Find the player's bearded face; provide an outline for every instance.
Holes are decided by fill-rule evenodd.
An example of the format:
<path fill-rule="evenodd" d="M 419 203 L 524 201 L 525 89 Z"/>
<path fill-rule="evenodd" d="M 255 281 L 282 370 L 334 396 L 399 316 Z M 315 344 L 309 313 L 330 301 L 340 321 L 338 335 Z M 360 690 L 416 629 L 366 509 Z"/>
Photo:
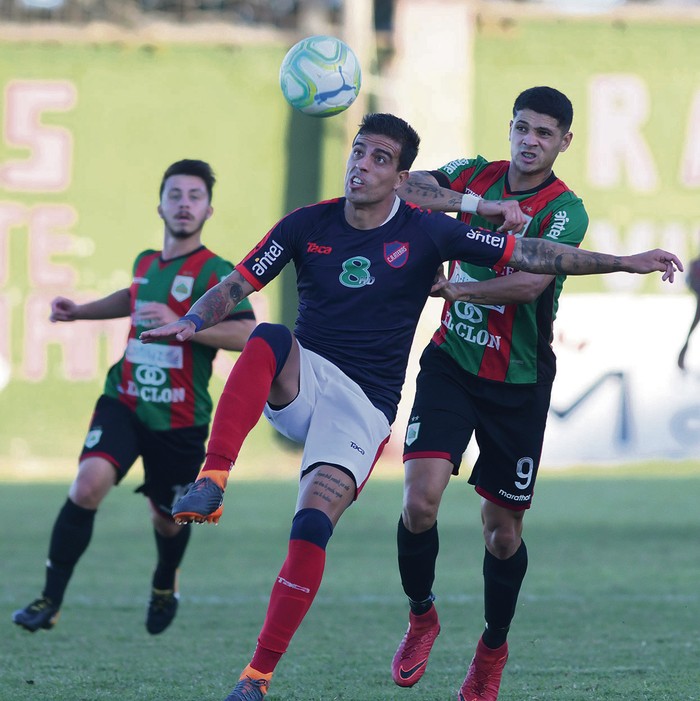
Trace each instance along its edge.
<path fill-rule="evenodd" d="M 170 177 L 166 183 L 158 210 L 169 233 L 176 238 L 187 238 L 198 233 L 213 211 L 210 205 L 208 193 L 204 182 L 196 176 L 179 175 Z"/>

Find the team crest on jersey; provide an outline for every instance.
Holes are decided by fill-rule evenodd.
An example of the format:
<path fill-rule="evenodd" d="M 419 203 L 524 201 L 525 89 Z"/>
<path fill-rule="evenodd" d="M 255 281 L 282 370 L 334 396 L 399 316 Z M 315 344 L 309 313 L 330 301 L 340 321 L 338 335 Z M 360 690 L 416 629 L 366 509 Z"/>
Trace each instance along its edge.
<path fill-rule="evenodd" d="M 407 427 L 405 440 L 406 444 L 410 446 L 418 437 L 420 429 L 420 422 L 416 422 L 408 425 Z"/>
<path fill-rule="evenodd" d="M 85 447 L 89 449 L 93 448 L 94 446 L 98 444 L 101 438 L 102 434 L 102 428 L 97 428 L 89 431 L 86 438 L 85 443 Z"/>
<path fill-rule="evenodd" d="M 406 264 L 409 254 L 409 244 L 406 242 L 401 242 L 396 241 L 384 244 L 384 257 L 386 262 L 393 268 L 401 268 Z"/>
<path fill-rule="evenodd" d="M 174 278 L 170 293 L 175 300 L 182 302 L 190 297 L 192 293 L 194 282 L 194 277 L 190 276 L 178 275 Z"/>

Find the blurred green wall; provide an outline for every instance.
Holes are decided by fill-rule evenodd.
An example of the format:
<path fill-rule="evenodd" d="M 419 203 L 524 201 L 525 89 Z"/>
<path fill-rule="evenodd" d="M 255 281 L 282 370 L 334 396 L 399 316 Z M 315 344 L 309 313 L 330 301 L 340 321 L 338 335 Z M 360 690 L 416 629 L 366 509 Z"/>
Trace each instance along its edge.
<path fill-rule="evenodd" d="M 3 131 L 0 146 L 0 478 L 18 466 L 74 462 L 110 358 L 122 347 L 126 331 L 117 322 L 99 326 L 101 337 L 68 324 L 68 334 L 47 323 L 50 298 L 59 295 L 93 298 L 129 284 L 130 263 L 141 249 L 160 246 L 162 227 L 156 212 L 158 183 L 166 165 L 185 156 L 210 160 L 219 177 L 214 196 L 215 215 L 205 230 L 206 245 L 236 263 L 285 211 L 290 196 L 288 178 L 316 177 L 316 168 L 288 146 L 290 111 L 279 93 L 276 71 L 288 47 L 284 43 L 232 47 L 113 43 L 79 44 L 0 42 Z M 521 19 L 480 24 L 475 35 L 473 117 L 475 151 L 491 158 L 508 158 L 507 130 L 513 98 L 522 88 L 547 83 L 568 93 L 575 105 L 574 142 L 555 169 L 586 201 L 594 225 L 585 246 L 620 252 L 665 244 L 685 256 L 696 250 L 700 153 L 688 164 L 700 112 L 700 51 L 695 24 Z M 659 178 L 655 187 L 640 190 L 624 167 L 612 184 L 603 185 L 592 155 L 607 124 L 598 120 L 597 101 L 608 76 L 627 76 L 648 98 L 648 115 L 637 127 Z M 359 116 L 352 112 L 324 122 L 320 157 L 321 198 L 340 194 L 349 131 Z M 274 283 L 261 297 L 260 310 L 264 318 L 279 319 L 281 285 Z M 568 292 L 609 289 L 601 279 L 568 281 Z M 264 426 L 253 437 L 251 452 L 262 451 L 269 437 Z M 657 292 L 658 281 L 644 280 L 642 291 Z M 616 134 L 603 134 L 615 148 Z M 454 129 L 460 129 L 460 115 L 454 114 Z M 381 94 L 372 103 L 383 110 Z M 373 89 L 367 75 L 364 90 Z M 33 162 L 39 152 L 46 160 Z"/>

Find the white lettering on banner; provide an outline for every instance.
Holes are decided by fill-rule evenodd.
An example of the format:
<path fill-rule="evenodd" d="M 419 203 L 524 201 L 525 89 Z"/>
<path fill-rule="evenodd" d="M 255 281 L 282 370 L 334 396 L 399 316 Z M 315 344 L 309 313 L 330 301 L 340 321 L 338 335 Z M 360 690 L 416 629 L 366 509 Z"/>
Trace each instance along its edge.
<path fill-rule="evenodd" d="M 631 189 L 638 192 L 653 192 L 659 188 L 659 177 L 652 153 L 643 132 L 650 115 L 650 98 L 647 84 L 636 74 L 604 74 L 592 77 L 589 85 L 590 121 L 587 172 L 590 182 L 596 186 L 608 189 L 622 187 L 623 173 L 625 173 Z"/>
<path fill-rule="evenodd" d="M 70 186 L 70 178 L 73 147 L 72 132 L 64 127 L 42 123 L 43 112 L 65 112 L 71 110 L 77 102 L 77 90 L 74 84 L 68 81 L 24 80 L 14 80 L 7 85 L 5 95 L 6 102 L 4 132 L 5 144 L 29 155 L 23 160 L 8 160 L 0 170 L 0 185 L 5 189 L 17 192 L 63 192 Z"/>
<path fill-rule="evenodd" d="M 125 389 L 121 386 L 117 387 L 119 392 L 132 397 L 137 397 L 146 402 L 153 403 L 181 403 L 186 401 L 186 389 L 181 387 L 174 388 L 138 387 L 133 380 L 129 380 Z"/>
<path fill-rule="evenodd" d="M 255 259 L 252 270 L 256 276 L 261 277 L 269 268 L 281 255 L 285 251 L 283 247 L 273 240 L 268 248 L 265 252 Z"/>
<path fill-rule="evenodd" d="M 126 360 L 135 365 L 149 365 L 161 368 L 176 369 L 183 369 L 183 348 L 180 346 L 171 346 L 160 344 L 143 344 L 137 339 L 131 338 L 128 342 L 126 352 Z"/>

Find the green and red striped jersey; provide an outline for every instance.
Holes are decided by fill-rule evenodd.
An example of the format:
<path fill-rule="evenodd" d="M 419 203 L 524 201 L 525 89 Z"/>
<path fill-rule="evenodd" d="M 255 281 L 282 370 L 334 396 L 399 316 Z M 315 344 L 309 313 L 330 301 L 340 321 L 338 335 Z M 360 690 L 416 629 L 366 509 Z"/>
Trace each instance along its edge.
<path fill-rule="evenodd" d="M 566 275 L 557 277 L 537 299 L 530 303 L 493 306 L 459 302 L 445 304 L 440 327 L 432 339 L 466 371 L 479 377 L 501 382 L 517 384 L 549 383 L 553 381 L 556 370 L 556 360 L 551 344 L 559 297 Z M 462 159 L 450 162 L 433 173 L 441 185 L 462 193 L 468 192 L 489 199 L 516 199 L 528 219 L 526 230 L 517 236 L 540 237 L 576 247 L 581 243 L 588 225 L 588 217 L 581 199 L 553 174 L 541 185 L 529 191 L 510 192 L 507 183 L 508 161 L 490 162 L 479 156 L 473 159 Z M 450 265 L 450 277 L 455 282 L 479 281 L 495 277 L 496 271 L 454 260 Z M 461 214 L 461 219 L 476 226 L 493 229 L 492 224 L 476 215 Z M 516 271 L 506 267 L 497 274 L 506 275 Z"/>
<path fill-rule="evenodd" d="M 207 425 L 211 419 L 212 401 L 208 388 L 217 349 L 200 343 L 171 341 L 151 344 L 140 343 L 139 336 L 148 326 L 132 322 L 126 348 L 123 357 L 108 371 L 104 389 L 105 394 L 118 399 L 129 407 L 143 423 L 153 430 L 164 430 L 194 426 Z M 140 305 L 150 302 L 164 303 L 180 316 L 185 315 L 197 299 L 233 270 L 232 265 L 203 246 L 191 253 L 164 262 L 160 251 L 148 250 L 138 254 L 133 267 L 133 279 L 130 289 L 132 320 L 133 313 Z M 249 300 L 245 299 L 235 309 L 229 319 L 255 318 Z"/>

